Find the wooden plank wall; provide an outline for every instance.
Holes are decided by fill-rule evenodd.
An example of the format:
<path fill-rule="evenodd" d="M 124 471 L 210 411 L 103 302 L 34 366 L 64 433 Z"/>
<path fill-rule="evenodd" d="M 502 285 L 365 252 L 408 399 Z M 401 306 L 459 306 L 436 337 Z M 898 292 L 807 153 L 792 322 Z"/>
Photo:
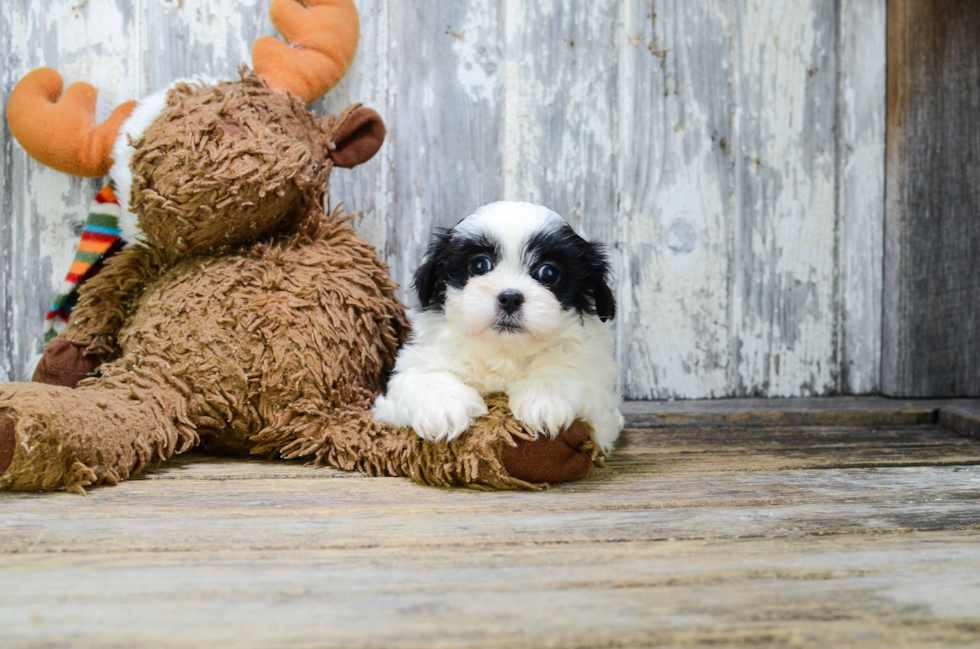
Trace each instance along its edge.
<path fill-rule="evenodd" d="M 883 392 L 895 396 L 980 396 L 980 131 L 980 3 L 967 0 L 889 0 L 887 185 L 883 360 Z"/>
<path fill-rule="evenodd" d="M 420 260 L 429 231 L 434 225 L 450 225 L 482 203 L 503 198 L 543 201 L 587 235 L 608 242 L 619 279 L 618 349 L 625 395 L 635 398 L 809 395 L 876 392 L 880 386 L 884 163 L 885 0 L 721 0 L 714 2 L 623 0 L 359 0 L 363 35 L 359 55 L 346 80 L 315 108 L 333 112 L 356 100 L 380 110 L 390 129 L 380 156 L 356 171 L 335 173 L 332 194 L 358 212 L 358 229 L 380 248 L 397 280 L 405 283 Z M 69 81 L 89 80 L 102 90 L 103 107 L 158 89 L 177 76 L 233 73 L 257 35 L 272 33 L 265 0 L 7 0 L 0 11 L 0 79 L 5 97 L 25 71 L 42 64 L 57 67 Z M 3 328 L 0 332 L 0 379 L 22 379 L 24 362 L 39 349 L 42 314 L 67 266 L 87 203 L 99 183 L 67 178 L 31 162 L 5 129 L 0 135 Z"/>

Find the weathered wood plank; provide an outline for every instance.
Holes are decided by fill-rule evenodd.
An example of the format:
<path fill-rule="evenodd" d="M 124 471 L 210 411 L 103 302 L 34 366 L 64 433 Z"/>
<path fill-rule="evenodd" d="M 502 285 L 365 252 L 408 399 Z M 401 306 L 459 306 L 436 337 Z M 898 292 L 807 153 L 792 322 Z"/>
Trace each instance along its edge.
<path fill-rule="evenodd" d="M 13 175 L 13 150 L 16 145 L 7 125 L 6 116 L 6 101 L 0 101 L 0 159 L 0 218 L 0 249 L 7 252 L 14 243 L 11 226 L 13 215 L 12 179 Z M 9 305 L 13 296 L 8 294 L 10 290 L 6 281 L 0 281 L 0 306 L 3 316 L 0 326 L 0 380 L 8 380 L 14 375 L 11 370 L 16 361 L 12 356 L 10 343 L 11 335 L 8 322 Z M 0 52 L 11 52 L 12 24 L 12 17 L 6 9 L 0 6 Z M 11 64 L 5 54 L 0 56 L 0 88 L 5 99 L 10 93 L 8 68 Z M 5 252 L 0 258 L 0 280 L 4 280 L 10 275 L 9 256 Z"/>
<path fill-rule="evenodd" d="M 357 0 L 356 4 L 360 15 L 360 40 L 358 52 L 350 69 L 344 79 L 312 108 L 318 115 L 337 114 L 352 103 L 360 103 L 377 111 L 385 122 L 389 133 L 396 132 L 400 122 L 393 111 L 393 101 L 389 52 L 390 14 L 386 0 Z M 389 136 L 388 144 L 384 145 L 372 160 L 353 169 L 335 169 L 330 182 L 330 197 L 334 204 L 344 202 L 347 211 L 357 215 L 354 224 L 359 234 L 383 252 L 394 246 L 387 241 L 392 229 L 389 224 L 395 220 L 397 209 L 388 190 L 393 168 L 397 169 L 392 153 L 394 149 Z"/>
<path fill-rule="evenodd" d="M 268 15 L 268 2 L 242 2 L 238 0 L 165 0 L 161 2 L 145 2 L 139 17 L 146 47 L 142 53 L 142 95 L 159 91 L 178 79 L 213 78 L 236 79 L 238 66 L 251 62 L 251 47 L 257 36 L 276 34 Z"/>
<path fill-rule="evenodd" d="M 936 422 L 939 410 L 947 407 L 970 403 L 966 399 L 934 400 L 905 400 L 866 396 L 862 397 L 831 397 L 768 399 L 742 398 L 728 399 L 662 401 L 626 401 L 620 407 L 629 428 L 676 426 L 842 426 L 851 425 L 878 426 L 903 426 Z"/>
<path fill-rule="evenodd" d="M 63 496 L 40 499 L 3 496 L 4 521 L 2 553 L 73 552 L 193 552 L 227 549 L 276 551 L 300 549 L 457 546 L 583 544 L 674 539 L 738 539 L 768 536 L 874 535 L 922 530 L 979 530 L 975 493 L 979 470 L 972 468 L 918 468 L 879 470 L 876 474 L 890 498 L 860 498 L 853 475 L 869 476 L 867 469 L 814 471 L 800 474 L 784 499 L 779 478 L 766 483 L 761 473 L 709 473 L 687 478 L 687 490 L 671 492 L 669 478 L 646 484 L 646 492 L 556 490 L 535 499 L 526 495 L 481 497 L 475 493 L 425 493 L 425 489 L 392 479 L 336 481 L 314 479 L 134 482 L 84 501 Z M 703 486 L 707 482 L 722 490 L 729 482 L 751 482 L 760 479 L 742 498 L 709 496 Z M 937 481 L 949 490 L 931 498 L 914 493 Z"/>
<path fill-rule="evenodd" d="M 973 403 L 961 404 L 941 408 L 937 422 L 963 436 L 980 440 L 980 402 L 971 402 Z"/>
<path fill-rule="evenodd" d="M 587 3 L 495 3 L 479 0 L 431 4 L 359 0 L 363 41 L 349 76 L 315 110 L 322 114 L 358 100 L 379 110 L 389 126 L 389 141 L 377 158 L 359 169 L 335 173 L 332 196 L 359 214 L 357 226 L 391 264 L 395 279 L 405 284 L 418 264 L 432 225 L 449 225 L 481 203 L 505 197 L 538 200 L 554 206 L 588 235 L 609 242 L 620 281 L 619 353 L 626 396 L 649 398 L 808 394 L 875 390 L 879 352 L 875 337 L 880 283 L 877 258 L 881 201 L 875 156 L 880 132 L 881 0 L 796 0 L 790 3 L 681 3 L 670 0 Z M 182 75 L 232 75 L 258 35 L 274 33 L 263 0 L 183 0 L 81 3 L 71 0 L 16 0 L 4 4 L 3 96 L 27 69 L 44 63 L 62 69 L 68 81 L 87 79 L 101 89 L 106 105 L 155 90 Z M 4 254 L 1 378 L 24 378 L 23 362 L 39 348 L 42 314 L 68 264 L 95 181 L 75 181 L 31 163 L 17 145 L 2 141 L 2 206 L 12 217 L 0 224 Z"/>
<path fill-rule="evenodd" d="M 672 428 L 627 431 L 624 443 L 596 479 L 536 493 L 482 492 L 420 487 L 402 479 L 382 479 L 270 460 L 183 456 L 141 479 L 91 491 L 87 498 L 64 494 L 0 494 L 0 582 L 18 586 L 0 589 L 0 641 L 5 646 L 390 646 L 557 647 L 571 649 L 598 646 L 974 646 L 980 639 L 980 590 L 974 576 L 980 565 L 980 521 L 976 509 L 980 445 L 933 424 L 908 427 Z"/>
<path fill-rule="evenodd" d="M 560 487 L 563 491 L 628 490 L 659 490 L 658 481 L 673 475 L 707 472 L 801 470 L 856 467 L 945 466 L 960 463 L 969 465 L 980 463 L 980 446 L 936 425 L 840 426 L 782 426 L 744 427 L 739 424 L 722 425 L 717 423 L 706 427 L 686 427 L 679 424 L 654 429 L 628 430 L 608 463 L 608 470 L 598 470 L 591 481 Z M 193 454 L 175 458 L 143 478 L 147 480 L 314 479 L 362 479 L 362 474 L 311 468 L 300 463 L 234 458 L 224 459 Z"/>
<path fill-rule="evenodd" d="M 884 331 L 883 335 L 882 392 L 895 396 L 980 396 L 980 219 L 980 122 L 975 118 L 980 110 L 980 4 L 955 0 L 914 1 L 888 0 L 887 188 L 885 234 Z"/>
<path fill-rule="evenodd" d="M 733 133 L 734 179 L 734 226 L 731 280 L 732 300 L 731 390 L 734 396 L 810 396 L 836 390 L 836 310 L 835 278 L 836 107 L 836 3 L 826 0 L 798 0 L 776 3 L 737 1 L 735 89 Z"/>
<path fill-rule="evenodd" d="M 505 85 L 506 97 L 502 137 L 504 188 L 505 198 L 543 203 L 561 214 L 587 238 L 599 239 L 613 246 L 618 239 L 619 227 L 616 202 L 616 154 L 619 81 L 617 71 L 618 50 L 623 37 L 616 0 L 552 2 L 548 0 L 514 1 L 505 2 Z"/>
<path fill-rule="evenodd" d="M 623 264 L 621 272 L 620 363 L 627 398 L 713 397 L 729 395 L 729 242 L 731 225 L 729 140 L 731 133 L 730 53 L 732 40 L 728 8 L 722 3 L 658 2 L 626 2 L 625 39 L 621 52 L 620 142 L 623 149 L 619 192 Z"/>
<path fill-rule="evenodd" d="M 648 646 L 910 646 L 925 643 L 965 646 L 978 640 L 975 608 L 980 592 L 972 576 L 980 566 L 980 544 L 974 534 L 922 533 L 848 538 L 828 537 L 801 540 L 751 539 L 735 543 L 703 541 L 645 542 L 576 546 L 398 549 L 375 548 L 294 552 L 217 552 L 6 556 L 0 570 L 0 581 L 19 584 L 16 591 L 0 591 L 0 627 L 7 646 L 237 646 L 533 647 Z"/>
<path fill-rule="evenodd" d="M 980 465 L 980 445 L 935 425 L 877 430 L 860 428 L 670 428 L 629 432 L 626 442 L 594 480 L 562 486 L 543 493 L 487 493 L 419 487 L 404 479 L 381 479 L 273 462 L 222 461 L 214 470 L 201 457 L 164 466 L 158 473 L 111 488 L 92 490 L 89 496 L 0 494 L 4 525 L 0 532 L 0 552 L 165 550 L 322 548 L 341 547 L 580 543 L 671 538 L 744 538 L 759 535 L 857 534 L 922 529 L 972 529 L 980 524 L 974 503 Z"/>
<path fill-rule="evenodd" d="M 821 468 L 840 468 L 980 464 L 980 446 L 971 440 L 959 439 L 941 426 L 924 426 L 871 428 L 846 426 L 811 426 L 739 428 L 735 426 L 705 428 L 701 430 L 678 427 L 637 431 L 629 437 L 616 461 L 619 472 L 635 470 L 653 474 L 677 472 L 763 471 Z M 617 472 L 611 471 L 608 478 L 613 478 Z"/>
<path fill-rule="evenodd" d="M 500 4 L 479 0 L 443 3 L 414 1 L 389 4 L 388 74 L 390 79 L 389 136 L 385 145 L 391 164 L 387 190 L 390 195 L 388 230 L 384 255 L 407 300 L 407 288 L 423 254 L 434 226 L 449 227 L 481 205 L 503 197 L 501 135 L 503 128 L 503 77 Z"/>
<path fill-rule="evenodd" d="M 3 141 L 4 183 L 0 204 L 4 209 L 0 225 L 0 245 L 3 251 L 0 278 L 3 317 L 0 323 L 0 382 L 24 378 L 29 360 L 41 350 L 44 315 L 71 262 L 90 201 L 101 188 L 101 181 L 72 178 L 36 163 L 10 138 Z M 67 84 L 87 80 L 99 89 L 98 118 L 105 118 L 114 106 L 137 95 L 141 46 L 137 25 L 141 4 L 127 1 L 80 3 L 75 0 L 46 0 L 42 2 L 17 1 L 0 4 L 4 46 L 0 55 L 4 60 L 0 113 L 5 137 L 9 137 L 5 113 L 6 98 L 22 76 L 35 67 L 46 65 L 59 70 Z"/>
<path fill-rule="evenodd" d="M 880 389 L 881 309 L 885 176 L 885 114 L 886 0 L 841 0 L 838 11 L 837 166 L 838 249 L 836 263 L 838 276 L 839 324 L 837 347 L 837 390 L 845 394 L 877 393 Z"/>

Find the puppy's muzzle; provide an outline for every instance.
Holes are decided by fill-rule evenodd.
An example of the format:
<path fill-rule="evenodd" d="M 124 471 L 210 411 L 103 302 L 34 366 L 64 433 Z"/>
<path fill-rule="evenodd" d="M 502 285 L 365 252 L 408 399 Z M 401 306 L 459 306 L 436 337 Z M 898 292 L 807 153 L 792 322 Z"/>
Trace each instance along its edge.
<path fill-rule="evenodd" d="M 498 294 L 497 299 L 498 308 L 504 313 L 508 315 L 514 315 L 521 307 L 525 300 L 523 293 L 514 289 L 509 289 Z"/>

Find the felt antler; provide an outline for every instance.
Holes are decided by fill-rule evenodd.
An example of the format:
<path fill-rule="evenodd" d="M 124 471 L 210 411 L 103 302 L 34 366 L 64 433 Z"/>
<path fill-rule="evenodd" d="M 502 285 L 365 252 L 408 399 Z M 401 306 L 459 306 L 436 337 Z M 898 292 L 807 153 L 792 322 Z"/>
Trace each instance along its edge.
<path fill-rule="evenodd" d="M 28 153 L 42 164 L 71 175 L 87 177 L 100 177 L 107 173 L 112 163 L 112 147 L 121 127 L 136 105 L 131 101 L 118 106 L 107 120 L 100 125 L 95 122 L 97 90 L 88 83 L 80 82 L 71 85 L 62 96 L 63 80 L 59 72 L 43 66 L 28 73 L 13 90 L 7 103 L 7 120 L 12 133 Z"/>
<path fill-rule="evenodd" d="M 252 50 L 254 69 L 271 87 L 290 92 L 309 104 L 321 97 L 342 78 L 353 60 L 359 37 L 358 11 L 351 0 L 306 0 L 305 7 L 294 0 L 274 0 L 270 7 L 270 14 L 273 24 L 290 45 L 285 44 L 270 36 L 262 37 L 255 42 Z"/>

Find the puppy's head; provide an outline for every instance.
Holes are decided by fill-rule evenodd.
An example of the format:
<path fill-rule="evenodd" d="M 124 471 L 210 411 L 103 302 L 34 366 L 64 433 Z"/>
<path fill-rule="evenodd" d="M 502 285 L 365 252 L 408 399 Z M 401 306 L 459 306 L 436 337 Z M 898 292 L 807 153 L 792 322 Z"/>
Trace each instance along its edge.
<path fill-rule="evenodd" d="M 440 229 L 435 232 L 422 265 L 415 274 L 414 284 L 423 310 L 443 312 L 450 326 L 463 335 L 521 348 L 524 343 L 545 342 L 554 337 L 570 318 L 597 317 L 604 321 L 615 317 L 615 302 L 609 283 L 609 260 L 602 245 L 584 240 L 558 215 L 544 207 L 527 203 L 499 202 L 484 206 L 449 230 Z"/>

